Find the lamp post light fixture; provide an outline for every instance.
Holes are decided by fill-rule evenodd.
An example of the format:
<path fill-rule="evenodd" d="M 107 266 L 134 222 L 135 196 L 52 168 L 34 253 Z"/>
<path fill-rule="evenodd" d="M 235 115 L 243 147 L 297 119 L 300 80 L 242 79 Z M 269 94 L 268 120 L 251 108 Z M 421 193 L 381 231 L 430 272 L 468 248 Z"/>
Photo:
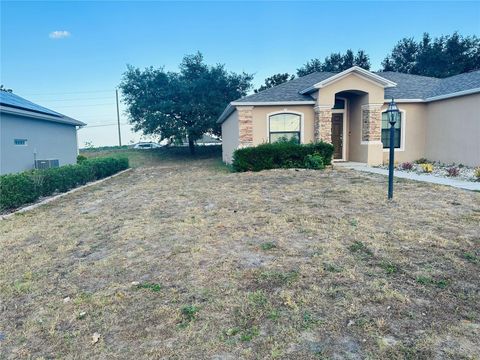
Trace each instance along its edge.
<path fill-rule="evenodd" d="M 394 145 L 395 125 L 397 121 L 399 121 L 400 112 L 393 98 L 390 102 L 386 111 L 389 123 L 390 123 L 390 129 L 389 152 L 389 168 L 388 191 L 388 199 L 393 199 L 393 187 L 394 165 Z"/>

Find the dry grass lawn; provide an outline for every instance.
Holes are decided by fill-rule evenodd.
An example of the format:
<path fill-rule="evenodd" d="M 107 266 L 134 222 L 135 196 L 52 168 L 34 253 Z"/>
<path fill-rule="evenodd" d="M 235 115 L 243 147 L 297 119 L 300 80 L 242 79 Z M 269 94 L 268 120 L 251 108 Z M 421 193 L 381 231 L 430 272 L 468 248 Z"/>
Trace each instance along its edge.
<path fill-rule="evenodd" d="M 160 152 L 120 152 L 132 155 L 134 170 L 36 209 L 0 222 L 0 358 L 5 359 L 151 359 L 479 359 L 480 349 L 480 193 L 407 181 L 396 182 L 395 202 L 386 202 L 386 178 L 342 169 L 319 171 L 274 170 L 257 173 L 229 173 L 220 163 L 217 150 L 193 160 Z"/>

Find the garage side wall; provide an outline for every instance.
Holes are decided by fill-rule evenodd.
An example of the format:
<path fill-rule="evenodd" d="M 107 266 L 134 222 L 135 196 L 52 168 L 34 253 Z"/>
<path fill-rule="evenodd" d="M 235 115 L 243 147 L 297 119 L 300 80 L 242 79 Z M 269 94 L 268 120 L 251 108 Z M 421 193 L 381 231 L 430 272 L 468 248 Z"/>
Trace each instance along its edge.
<path fill-rule="evenodd" d="M 40 160 L 49 159 L 59 159 L 59 166 L 76 163 L 77 151 L 77 138 L 75 126 L 9 114 L 0 113 L 0 174 L 14 173 L 32 169 L 34 168 L 34 153 L 36 153 L 36 159 Z M 26 140 L 26 145 L 15 145 L 15 139 Z"/>

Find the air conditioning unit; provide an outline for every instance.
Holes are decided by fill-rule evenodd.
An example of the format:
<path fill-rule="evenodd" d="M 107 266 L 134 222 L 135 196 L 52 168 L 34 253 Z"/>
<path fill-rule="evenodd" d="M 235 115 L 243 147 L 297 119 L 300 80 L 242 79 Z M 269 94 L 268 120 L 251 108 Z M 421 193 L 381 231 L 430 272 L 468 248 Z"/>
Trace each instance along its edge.
<path fill-rule="evenodd" d="M 59 167 L 59 160 L 57 159 L 48 159 L 46 160 L 35 160 L 35 168 L 38 169 L 46 169 L 50 168 Z"/>

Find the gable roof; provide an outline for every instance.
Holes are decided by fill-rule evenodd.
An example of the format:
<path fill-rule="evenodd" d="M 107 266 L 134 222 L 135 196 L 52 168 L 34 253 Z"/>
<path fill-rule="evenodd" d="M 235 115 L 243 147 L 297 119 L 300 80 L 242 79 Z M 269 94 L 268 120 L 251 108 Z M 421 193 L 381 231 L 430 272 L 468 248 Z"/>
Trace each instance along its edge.
<path fill-rule="evenodd" d="M 268 102 L 268 103 L 275 102 L 302 102 L 313 103 L 314 99 L 309 95 L 301 94 L 300 91 L 312 85 L 335 75 L 335 73 L 327 72 L 316 72 L 305 76 L 297 78 L 265 90 L 255 94 L 250 95 L 234 101 L 231 105 L 247 105 L 251 103 Z"/>
<path fill-rule="evenodd" d="M 337 73 L 332 76 L 325 79 L 305 89 L 300 91 L 301 94 L 304 94 L 312 92 L 334 83 L 342 79 L 351 74 L 355 74 L 384 88 L 393 87 L 397 85 L 396 83 L 377 74 L 369 71 L 357 66 L 354 66 L 350 68 L 341 72 Z"/>
<path fill-rule="evenodd" d="M 444 79 L 394 72 L 371 72 L 357 67 L 353 67 L 340 73 L 324 72 L 317 72 L 297 78 L 255 94 L 249 95 L 231 102 L 220 116 L 216 123 L 221 123 L 235 110 L 234 105 L 285 105 L 314 104 L 315 100 L 310 93 L 339 79 L 351 73 L 357 73 L 384 87 L 385 99 L 393 98 L 405 101 L 427 102 L 457 96 L 480 92 L 480 70 L 453 76 Z"/>
<path fill-rule="evenodd" d="M 49 121 L 61 123 L 78 126 L 83 126 L 87 124 L 69 117 L 34 103 L 10 92 L 0 91 L 0 112 L 10 113 L 18 115 L 36 118 Z"/>

